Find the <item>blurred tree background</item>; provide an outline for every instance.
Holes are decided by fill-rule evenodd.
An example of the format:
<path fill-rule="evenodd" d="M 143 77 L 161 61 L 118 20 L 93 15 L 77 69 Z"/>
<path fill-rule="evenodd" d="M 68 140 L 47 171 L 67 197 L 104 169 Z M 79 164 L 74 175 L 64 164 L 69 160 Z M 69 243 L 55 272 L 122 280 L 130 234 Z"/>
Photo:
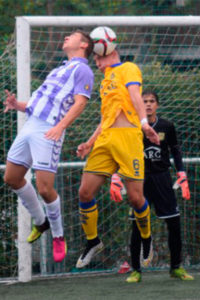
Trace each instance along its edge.
<path fill-rule="evenodd" d="M 47 15 L 63 16 L 94 15 L 131 15 L 139 16 L 144 15 L 148 16 L 155 15 L 198 15 L 200 10 L 200 1 L 196 0 L 119 0 L 98 0 L 98 4 L 96 0 L 83 1 L 77 0 L 56 0 L 58 1 L 50 0 L 20 0 L 16 1 L 10 0 L 0 0 L 0 15 L 1 19 L 0 26 L 0 55 L 3 50 L 5 45 L 14 31 L 15 21 L 15 17 L 24 15 L 28 16 Z"/>

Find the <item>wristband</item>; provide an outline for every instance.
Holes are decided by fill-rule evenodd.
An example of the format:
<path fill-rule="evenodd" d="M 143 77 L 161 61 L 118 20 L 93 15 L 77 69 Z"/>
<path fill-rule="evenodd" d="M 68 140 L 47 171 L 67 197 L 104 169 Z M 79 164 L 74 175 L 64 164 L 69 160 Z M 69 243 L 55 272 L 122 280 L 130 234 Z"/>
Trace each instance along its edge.
<path fill-rule="evenodd" d="M 144 118 L 140 121 L 141 125 L 147 124 L 145 123 L 149 123 L 148 122 L 147 118 Z"/>

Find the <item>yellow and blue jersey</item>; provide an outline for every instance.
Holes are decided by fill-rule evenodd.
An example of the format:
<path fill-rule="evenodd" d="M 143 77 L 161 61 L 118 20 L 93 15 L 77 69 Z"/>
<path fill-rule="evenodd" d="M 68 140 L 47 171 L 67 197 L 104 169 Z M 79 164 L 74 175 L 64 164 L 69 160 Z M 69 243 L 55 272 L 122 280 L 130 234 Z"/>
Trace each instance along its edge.
<path fill-rule="evenodd" d="M 101 107 L 102 119 L 102 129 L 109 128 L 114 122 L 117 117 L 122 110 L 127 118 L 129 122 L 136 126 L 136 127 L 141 128 L 140 121 L 136 111 L 129 95 L 128 88 L 129 85 L 136 84 L 140 86 L 140 92 L 142 92 L 142 75 L 140 70 L 138 66 L 131 62 L 127 62 L 123 63 L 119 63 L 106 68 L 105 73 L 105 77 L 102 81 L 100 89 L 100 93 L 102 101 Z"/>

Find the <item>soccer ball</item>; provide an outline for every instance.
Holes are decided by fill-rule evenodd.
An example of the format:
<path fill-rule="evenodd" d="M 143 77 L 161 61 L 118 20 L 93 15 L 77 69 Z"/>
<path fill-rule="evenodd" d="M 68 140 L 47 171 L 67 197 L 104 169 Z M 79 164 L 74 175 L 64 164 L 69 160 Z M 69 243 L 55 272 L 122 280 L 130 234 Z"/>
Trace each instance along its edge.
<path fill-rule="evenodd" d="M 115 32 L 110 28 L 105 26 L 101 27 L 98 27 L 93 30 L 90 34 L 90 36 L 92 39 L 94 43 L 94 50 L 93 48 L 94 53 L 100 56 L 104 56 L 108 55 L 112 52 L 113 52 L 116 46 L 116 40 L 117 40 Z"/>

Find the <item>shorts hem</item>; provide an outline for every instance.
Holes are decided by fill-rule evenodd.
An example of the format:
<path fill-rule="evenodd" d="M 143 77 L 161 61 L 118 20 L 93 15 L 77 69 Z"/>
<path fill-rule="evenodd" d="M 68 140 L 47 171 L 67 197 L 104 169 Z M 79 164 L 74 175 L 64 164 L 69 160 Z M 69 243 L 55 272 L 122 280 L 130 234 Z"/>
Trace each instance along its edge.
<path fill-rule="evenodd" d="M 8 161 L 17 165 L 19 165 L 23 166 L 28 169 L 32 167 L 31 166 L 26 164 L 26 163 L 19 161 L 13 160 L 15 159 L 7 158 L 7 162 Z"/>
<path fill-rule="evenodd" d="M 93 171 L 83 170 L 83 173 L 90 173 L 98 175 L 106 176 L 107 177 L 111 177 L 112 175 L 113 174 L 98 171 Z"/>
<path fill-rule="evenodd" d="M 164 216 L 156 216 L 160 219 L 167 219 L 172 218 L 178 216 L 180 216 L 180 213 L 176 213 L 176 214 Z"/>
<path fill-rule="evenodd" d="M 44 171 L 54 173 L 56 174 L 57 172 L 57 170 L 54 170 L 45 168 L 41 168 L 32 166 L 32 170 L 33 169 L 36 171 Z"/>
<path fill-rule="evenodd" d="M 117 173 L 119 176 L 126 180 L 127 179 L 128 181 L 128 179 L 136 181 L 144 181 L 144 178 L 138 179 L 139 178 L 129 177 L 124 175 L 120 173 Z"/>

